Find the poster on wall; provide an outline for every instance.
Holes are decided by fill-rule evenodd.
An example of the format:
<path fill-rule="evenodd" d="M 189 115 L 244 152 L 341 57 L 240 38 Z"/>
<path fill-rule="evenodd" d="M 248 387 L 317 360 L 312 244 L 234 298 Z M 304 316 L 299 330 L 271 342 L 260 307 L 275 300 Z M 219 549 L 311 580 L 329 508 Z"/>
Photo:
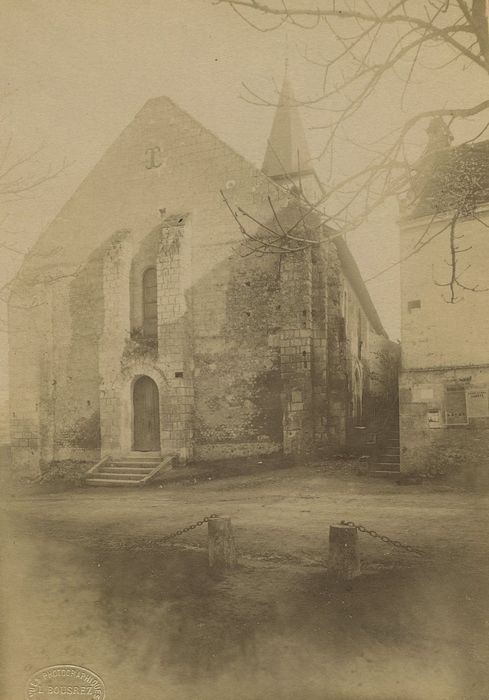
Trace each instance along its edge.
<path fill-rule="evenodd" d="M 436 408 L 437 409 L 429 409 L 427 414 L 428 420 L 428 424 L 430 428 L 438 428 L 442 427 L 441 417 L 441 413 L 440 409 Z"/>
<path fill-rule="evenodd" d="M 467 416 L 472 418 L 489 416 L 489 404 L 488 391 L 487 387 L 474 387 L 466 390 Z"/>
<path fill-rule="evenodd" d="M 464 425 L 468 423 L 467 414 L 466 395 L 464 387 L 447 387 L 445 396 L 446 425 Z"/>

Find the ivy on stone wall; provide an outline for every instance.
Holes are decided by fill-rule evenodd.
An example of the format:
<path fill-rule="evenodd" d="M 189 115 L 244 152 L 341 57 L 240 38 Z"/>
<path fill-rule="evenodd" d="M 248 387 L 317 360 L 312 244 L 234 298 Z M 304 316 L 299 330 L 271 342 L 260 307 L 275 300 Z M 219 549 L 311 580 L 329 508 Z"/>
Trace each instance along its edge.
<path fill-rule="evenodd" d="M 59 446 L 66 446 L 85 449 L 97 449 L 101 447 L 100 415 L 99 411 L 95 411 L 89 417 L 80 419 L 76 424 L 69 428 L 64 430 L 62 434 L 56 441 Z"/>
<path fill-rule="evenodd" d="M 463 148 L 452 151 L 447 157 L 447 162 L 435 168 L 431 174 L 430 188 L 432 192 L 432 202 L 434 210 L 441 213 L 450 212 L 455 212 L 462 217 L 473 217 L 476 213 L 477 208 L 486 189 L 487 183 L 487 157 L 481 157 L 478 151 L 468 148 Z"/>
<path fill-rule="evenodd" d="M 158 339 L 154 337 L 148 337 L 143 335 L 141 328 L 136 328 L 131 331 L 131 337 L 126 340 L 121 360 L 121 364 L 124 366 L 135 360 L 147 358 L 156 359 L 158 355 Z"/>

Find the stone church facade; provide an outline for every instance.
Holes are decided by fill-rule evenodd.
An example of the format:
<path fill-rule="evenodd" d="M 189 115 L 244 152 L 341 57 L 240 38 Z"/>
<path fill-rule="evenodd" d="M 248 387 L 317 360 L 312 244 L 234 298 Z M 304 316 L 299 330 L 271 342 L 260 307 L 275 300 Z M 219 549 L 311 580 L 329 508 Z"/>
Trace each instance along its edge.
<path fill-rule="evenodd" d="M 94 462 L 106 455 L 116 458 L 135 453 L 177 455 L 181 462 L 280 452 L 300 456 L 344 448 L 354 426 L 366 420 L 365 397 L 382 390 L 373 373 L 378 355 L 389 342 L 346 242 L 337 237 L 293 255 L 241 256 L 241 234 L 224 199 L 272 226 L 269 198 L 273 201 L 284 226 L 302 220 L 307 230 L 325 233 L 316 214 L 303 217 L 294 187 L 318 189 L 297 109 L 286 85 L 277 112 L 263 169 L 259 170 L 165 97 L 149 101 L 101 159 L 29 253 L 13 285 L 9 312 L 10 366 L 10 425 L 14 470 L 31 477 L 53 462 L 68 460 Z"/>

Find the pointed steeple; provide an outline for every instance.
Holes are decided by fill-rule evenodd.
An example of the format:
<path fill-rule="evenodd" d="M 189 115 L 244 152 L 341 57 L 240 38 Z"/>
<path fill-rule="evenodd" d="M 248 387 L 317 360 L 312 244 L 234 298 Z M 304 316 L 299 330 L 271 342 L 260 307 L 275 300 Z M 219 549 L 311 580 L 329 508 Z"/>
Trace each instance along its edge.
<path fill-rule="evenodd" d="M 289 177 L 313 171 L 310 154 L 305 135 L 298 104 L 295 98 L 287 76 L 285 75 L 280 95 L 279 103 L 274 118 L 262 169 L 265 174 L 272 178 Z"/>

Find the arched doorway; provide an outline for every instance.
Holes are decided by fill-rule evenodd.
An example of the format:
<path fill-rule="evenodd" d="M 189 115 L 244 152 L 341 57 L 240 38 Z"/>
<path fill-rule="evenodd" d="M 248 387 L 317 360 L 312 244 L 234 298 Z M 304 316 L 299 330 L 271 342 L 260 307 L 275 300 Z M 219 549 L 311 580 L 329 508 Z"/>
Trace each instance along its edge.
<path fill-rule="evenodd" d="M 156 384 L 149 376 L 141 376 L 135 382 L 133 388 L 133 450 L 138 451 L 160 451 L 160 446 L 159 395 L 158 389 Z"/>

